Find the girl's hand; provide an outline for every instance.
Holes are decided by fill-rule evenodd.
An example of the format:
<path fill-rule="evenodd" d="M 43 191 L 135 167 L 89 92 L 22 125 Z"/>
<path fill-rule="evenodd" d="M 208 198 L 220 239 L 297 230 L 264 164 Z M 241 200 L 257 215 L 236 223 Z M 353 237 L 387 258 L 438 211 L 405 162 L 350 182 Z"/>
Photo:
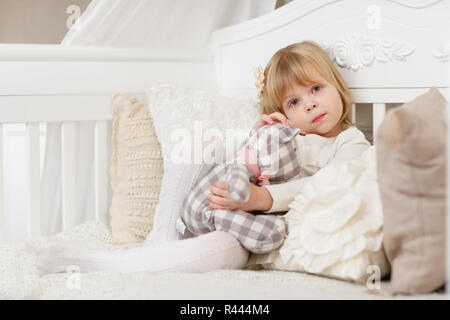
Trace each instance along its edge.
<path fill-rule="evenodd" d="M 239 202 L 231 198 L 228 191 L 226 181 L 218 181 L 210 187 L 210 194 L 207 196 L 210 201 L 210 208 L 214 209 L 231 210 L 240 210 L 248 212 L 252 211 L 261 210 L 263 211 L 268 210 L 272 207 L 273 200 L 269 192 L 266 188 L 258 186 L 250 182 L 250 196 L 248 201 L 244 203 Z"/>
<path fill-rule="evenodd" d="M 277 112 L 275 112 L 268 115 L 266 114 L 262 114 L 261 116 L 253 127 L 250 133 L 250 136 L 254 134 L 257 130 L 267 124 L 272 124 L 275 122 L 279 122 L 285 125 L 286 126 L 293 126 L 293 123 L 282 114 L 283 113 Z"/>

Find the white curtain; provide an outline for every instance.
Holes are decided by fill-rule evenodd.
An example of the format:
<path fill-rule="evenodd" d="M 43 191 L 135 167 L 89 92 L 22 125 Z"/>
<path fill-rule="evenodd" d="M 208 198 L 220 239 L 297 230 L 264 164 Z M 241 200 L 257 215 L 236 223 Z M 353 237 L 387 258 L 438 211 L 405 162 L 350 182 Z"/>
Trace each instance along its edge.
<path fill-rule="evenodd" d="M 61 45 L 98 45 L 154 48 L 172 50 L 196 50 L 200 52 L 207 49 L 208 38 L 213 30 L 242 22 L 273 11 L 276 6 L 276 0 L 93 0 L 79 19 L 80 27 L 71 29 L 62 41 Z M 41 183 L 42 196 L 41 201 L 41 210 L 43 217 L 42 233 L 46 236 L 62 231 L 61 132 L 61 123 L 48 123 L 44 164 Z M 76 126 L 76 196 L 78 224 L 87 219 L 95 219 L 94 206 L 94 121 L 76 123 Z"/>

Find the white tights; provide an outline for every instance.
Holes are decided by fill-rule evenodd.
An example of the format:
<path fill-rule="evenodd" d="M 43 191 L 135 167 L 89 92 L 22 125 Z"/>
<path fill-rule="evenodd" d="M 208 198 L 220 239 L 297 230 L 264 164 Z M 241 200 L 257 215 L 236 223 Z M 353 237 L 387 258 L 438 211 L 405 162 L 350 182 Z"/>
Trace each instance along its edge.
<path fill-rule="evenodd" d="M 248 261 L 249 253 L 231 234 L 221 231 L 215 231 L 193 238 L 172 241 L 156 244 L 145 244 L 139 247 L 124 249 L 106 250 L 79 248 L 57 244 L 46 245 L 37 251 L 37 264 L 40 275 L 51 273 L 67 272 L 69 266 L 77 266 L 81 272 L 99 271 L 137 272 L 141 271 L 156 272 L 205 272 L 220 269 L 242 269 Z"/>

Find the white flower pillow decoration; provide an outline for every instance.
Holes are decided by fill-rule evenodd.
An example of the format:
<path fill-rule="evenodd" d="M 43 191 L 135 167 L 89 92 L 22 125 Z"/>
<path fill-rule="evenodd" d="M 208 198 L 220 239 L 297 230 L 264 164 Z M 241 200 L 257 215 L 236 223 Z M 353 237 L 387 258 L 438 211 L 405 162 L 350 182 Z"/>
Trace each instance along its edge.
<path fill-rule="evenodd" d="M 383 219 L 381 203 L 376 175 L 375 146 L 371 147 L 357 158 L 350 161 L 333 163 L 319 170 L 304 186 L 301 192 L 289 205 L 290 210 L 283 217 L 287 223 L 288 231 L 285 241 L 280 249 L 271 253 L 252 257 L 249 264 L 260 264 L 264 267 L 282 270 L 307 272 L 345 280 L 360 282 L 366 281 L 370 275 L 379 275 L 381 279 L 390 272 L 390 267 L 383 249 Z"/>

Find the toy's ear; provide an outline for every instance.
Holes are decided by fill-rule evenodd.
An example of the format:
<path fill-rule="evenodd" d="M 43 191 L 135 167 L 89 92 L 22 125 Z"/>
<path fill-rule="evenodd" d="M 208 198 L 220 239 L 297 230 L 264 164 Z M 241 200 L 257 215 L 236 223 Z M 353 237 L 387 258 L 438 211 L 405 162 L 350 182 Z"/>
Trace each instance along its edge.
<path fill-rule="evenodd" d="M 293 139 L 294 137 L 300 133 L 300 130 L 297 128 L 290 126 L 283 126 L 282 129 L 281 127 L 279 132 L 280 138 L 280 142 L 287 142 Z"/>

